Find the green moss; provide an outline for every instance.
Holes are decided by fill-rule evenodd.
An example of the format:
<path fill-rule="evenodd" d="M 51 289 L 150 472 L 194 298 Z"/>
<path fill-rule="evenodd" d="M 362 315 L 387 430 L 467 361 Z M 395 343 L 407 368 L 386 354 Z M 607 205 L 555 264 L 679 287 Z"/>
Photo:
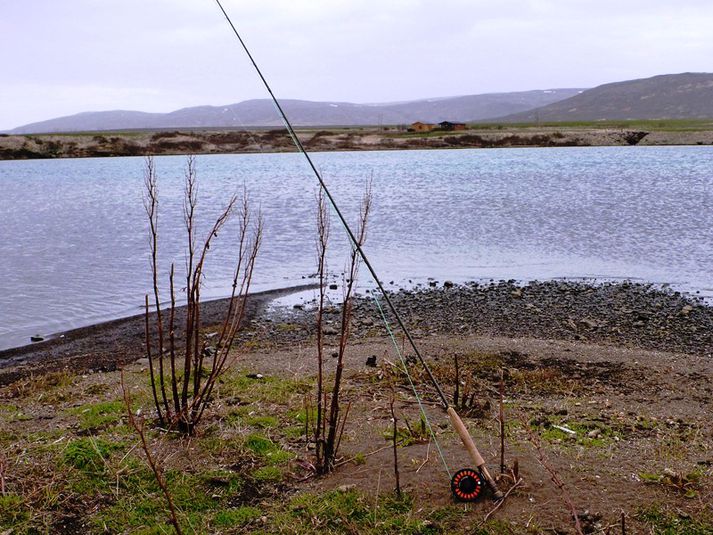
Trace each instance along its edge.
<path fill-rule="evenodd" d="M 414 513 L 412 499 L 405 493 L 402 497 L 384 496 L 375 504 L 373 497 L 368 497 L 357 491 L 340 492 L 333 491 L 319 494 L 305 493 L 296 497 L 269 518 L 268 523 L 274 531 L 304 534 L 317 532 L 326 533 L 352 533 L 377 534 L 386 533 L 421 534 L 461 532 L 463 527 L 457 524 L 465 513 L 463 508 L 448 507 L 429 513 Z"/>
<path fill-rule="evenodd" d="M 270 439 L 260 434 L 250 434 L 245 440 L 243 444 L 245 448 L 249 450 L 269 465 L 280 465 L 285 463 L 294 458 L 294 453 L 283 449 L 277 444 Z"/>
<path fill-rule="evenodd" d="M 304 425 L 300 426 L 290 426 L 282 429 L 282 432 L 285 437 L 289 439 L 298 439 L 302 438 L 303 440 L 305 434 L 305 430 Z"/>
<path fill-rule="evenodd" d="M 652 507 L 642 510 L 636 515 L 637 519 L 645 523 L 648 527 L 650 533 L 657 535 L 709 535 L 713 534 L 713 519 L 704 520 L 700 519 L 697 520 L 687 516 L 683 517 L 673 513 L 665 512 L 660 506 L 652 506 Z"/>
<path fill-rule="evenodd" d="M 92 520 L 99 530 L 120 533 L 128 532 L 135 533 L 171 533 L 172 529 L 168 522 L 168 507 L 164 496 L 152 472 L 136 460 L 132 460 L 125 469 L 125 475 L 119 479 L 120 485 L 119 497 L 108 507 L 100 511 Z M 166 483 L 178 512 L 179 520 L 186 533 L 207 533 L 206 523 L 209 516 L 205 513 L 221 505 L 220 501 L 212 498 L 213 494 L 204 478 L 176 470 L 172 470 L 165 473 Z"/>
<path fill-rule="evenodd" d="M 100 474 L 104 473 L 106 461 L 114 450 L 119 447 L 105 440 L 89 437 L 77 439 L 69 443 L 64 450 L 62 457 L 63 462 L 83 472 L 94 474 Z"/>
<path fill-rule="evenodd" d="M 0 495 L 0 527 L 5 528 L 18 528 L 30 520 L 31 516 L 29 511 L 26 507 L 22 498 L 15 494 L 10 493 L 5 495 Z M 13 529 L 9 529 L 8 533 L 14 533 Z"/>
<path fill-rule="evenodd" d="M 255 402 L 285 404 L 294 396 L 301 395 L 311 390 L 311 381 L 267 376 L 257 379 L 246 377 L 247 372 L 243 371 L 226 374 L 221 379 L 221 390 L 228 395 Z"/>
<path fill-rule="evenodd" d="M 279 422 L 277 418 L 272 416 L 252 416 L 245 420 L 248 425 L 265 429 L 273 428 L 278 426 Z"/>
<path fill-rule="evenodd" d="M 73 413 L 78 414 L 80 423 L 80 428 L 84 430 L 92 430 L 101 428 L 119 423 L 126 410 L 124 402 L 119 400 L 85 405 L 71 410 Z"/>
<path fill-rule="evenodd" d="M 215 515 L 214 520 L 215 526 L 222 528 L 241 527 L 259 518 L 262 514 L 259 508 L 247 506 L 243 506 L 235 509 L 229 509 L 220 511 Z"/>
<path fill-rule="evenodd" d="M 258 434 L 251 434 L 246 437 L 244 444 L 246 448 L 259 455 L 263 456 L 270 452 L 277 450 L 279 446 L 265 436 Z"/>
<path fill-rule="evenodd" d="M 277 466 L 264 466 L 254 471 L 252 475 L 253 479 L 259 482 L 266 483 L 273 483 L 280 482 L 283 478 L 283 474 L 282 469 Z"/>
<path fill-rule="evenodd" d="M 233 495 L 239 491 L 243 485 L 243 480 L 237 473 L 225 470 L 215 470 L 200 474 L 200 477 L 206 487 L 209 488 L 212 494 L 222 495 L 228 496 Z"/>

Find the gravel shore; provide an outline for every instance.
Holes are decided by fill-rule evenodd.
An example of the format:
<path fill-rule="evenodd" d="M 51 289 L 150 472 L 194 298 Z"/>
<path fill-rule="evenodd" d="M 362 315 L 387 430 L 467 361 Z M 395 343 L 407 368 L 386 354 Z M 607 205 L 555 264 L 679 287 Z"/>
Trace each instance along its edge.
<path fill-rule="evenodd" d="M 400 314 L 417 337 L 433 333 L 454 333 L 588 342 L 625 347 L 670 351 L 709 356 L 713 355 L 713 308 L 705 304 L 702 299 L 646 284 L 627 282 L 590 283 L 555 280 L 522 285 L 514 281 L 500 281 L 487 284 L 472 283 L 460 285 L 432 282 L 433 287 L 395 291 L 389 295 Z M 355 336 L 364 337 L 383 329 L 379 312 L 373 299 L 363 295 L 354 305 Z M 272 328 L 269 333 L 274 336 L 303 336 L 311 331 L 313 314 L 308 311 L 293 310 L 280 320 L 301 324 L 304 330 L 288 333 Z M 336 323 L 339 308 L 329 308 L 326 320 Z"/>
<path fill-rule="evenodd" d="M 487 284 L 471 283 L 462 285 L 432 282 L 433 287 L 395 290 L 390 297 L 415 337 L 438 333 L 574 341 L 623 347 L 676 352 L 708 357 L 713 356 L 713 309 L 700 299 L 651 285 L 629 282 L 596 284 L 556 280 L 522 285 L 514 281 L 501 281 Z M 62 369 L 110 371 L 144 356 L 143 315 L 74 330 L 47 342 L 0 352 L 0 386 L 30 374 Z M 305 287 L 256 294 L 253 298 L 250 320 L 245 336 L 279 346 L 302 341 L 314 335 L 314 309 L 300 307 L 268 311 L 266 304 L 284 294 L 314 287 Z M 373 297 L 366 295 L 358 298 L 354 303 L 353 336 L 358 339 L 386 334 Z M 207 327 L 219 322 L 226 300 L 206 303 L 202 314 Z M 325 315 L 325 332 L 328 338 L 337 336 L 340 306 L 329 306 Z"/>

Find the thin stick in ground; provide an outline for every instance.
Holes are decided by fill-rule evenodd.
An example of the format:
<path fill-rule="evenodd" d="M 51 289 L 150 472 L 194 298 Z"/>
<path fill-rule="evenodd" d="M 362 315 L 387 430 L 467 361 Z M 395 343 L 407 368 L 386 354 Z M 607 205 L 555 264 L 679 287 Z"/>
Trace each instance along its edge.
<path fill-rule="evenodd" d="M 125 385 L 124 376 L 122 371 L 120 381 L 125 405 L 129 422 L 131 426 L 137 433 L 148 464 L 151 469 L 168 505 L 170 513 L 170 521 L 177 535 L 182 535 L 182 531 L 177 516 L 177 512 L 170 492 L 167 485 L 162 469 L 157 461 L 152 454 L 146 438 L 144 427 L 144 420 L 134 415 L 132 408 L 131 398 L 128 390 Z"/>
<path fill-rule="evenodd" d="M 394 472 L 396 485 L 395 490 L 398 497 L 402 496 L 401 495 L 400 479 L 398 463 L 397 430 L 397 420 L 394 409 L 395 396 L 392 389 L 392 393 L 390 401 L 390 408 L 393 424 L 392 447 L 393 445 Z"/>
<path fill-rule="evenodd" d="M 326 291 L 326 276 L 327 272 L 326 255 L 329 238 L 330 223 L 329 212 L 323 190 L 321 187 L 318 193 L 317 226 L 318 235 L 317 242 L 317 258 L 319 282 L 319 299 L 316 320 L 317 354 L 318 367 L 316 399 L 317 403 L 317 411 L 314 432 L 314 436 L 316 456 L 316 466 L 323 467 L 324 445 L 324 407 L 323 372 L 324 356 L 323 327 L 324 310 Z"/>
<path fill-rule="evenodd" d="M 500 394 L 499 405 L 500 450 L 500 473 L 504 474 L 506 470 L 505 459 L 505 429 L 504 406 L 504 392 L 505 388 L 504 381 L 504 371 L 501 367 L 500 372 L 500 383 L 499 394 Z"/>
<path fill-rule="evenodd" d="M 550 463 L 545 454 L 538 436 L 531 430 L 528 422 L 523 421 L 523 426 L 527 433 L 530 442 L 533 446 L 535 450 L 537 459 L 539 463 L 548 473 L 551 480 L 559 492 L 560 496 L 567 506 L 569 510 L 575 525 L 575 530 L 578 535 L 584 535 L 579 517 L 575 506 L 564 483 L 559 476 L 557 472 Z"/>
<path fill-rule="evenodd" d="M 340 396 L 341 384 L 344 368 L 344 359 L 350 335 L 350 328 L 352 313 L 353 295 L 357 281 L 360 262 L 359 252 L 366 239 L 366 229 L 372 201 L 371 185 L 369 182 L 362 201 L 356 243 L 352 245 L 352 250 L 344 284 L 343 303 L 342 307 L 338 353 L 334 380 L 331 395 L 328 414 L 326 414 L 327 425 L 322 464 L 318 467 L 321 473 L 327 473 L 333 469 L 337 454 L 341 433 L 339 429 L 341 420 L 342 429 L 346 418 L 340 420 Z"/>

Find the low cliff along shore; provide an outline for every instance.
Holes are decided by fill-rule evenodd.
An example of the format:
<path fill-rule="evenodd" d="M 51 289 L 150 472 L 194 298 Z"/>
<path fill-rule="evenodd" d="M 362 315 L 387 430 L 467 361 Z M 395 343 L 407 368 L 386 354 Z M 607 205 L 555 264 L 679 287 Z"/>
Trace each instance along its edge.
<path fill-rule="evenodd" d="M 269 302 L 279 294 L 254 295 L 242 328 L 231 349 L 232 366 L 217 383 L 200 424 L 190 436 L 156 425 L 142 317 L 131 318 L 66 333 L 62 338 L 0 353 L 0 534 L 41 533 L 170 533 L 177 523 L 182 533 L 472 533 L 484 534 L 609 533 L 713 534 L 713 308 L 698 298 L 645 284 L 554 281 L 519 284 L 512 281 L 460 285 L 434 280 L 430 286 L 394 291 L 391 295 L 444 392 L 466 424 L 506 499 L 496 503 L 485 488 L 478 502 L 456 503 L 450 489 L 450 474 L 472 465 L 438 400 L 437 393 L 398 328 L 390 338 L 376 302 L 368 292 L 354 302 L 339 403 L 347 413 L 334 470 L 325 476 L 314 473 L 317 354 L 315 310 L 312 302 L 275 308 Z M 324 359 L 326 383 L 331 384 L 339 351 L 342 306 L 330 303 L 324 311 Z M 209 363 L 226 300 L 204 304 L 202 343 Z M 418 411 L 421 400 L 433 433 Z M 133 424 L 140 418 L 145 444 Z M 408 378 L 417 386 L 418 400 Z"/>
<path fill-rule="evenodd" d="M 609 124 L 585 123 L 581 125 L 475 125 L 464 131 L 408 132 L 399 127 L 298 128 L 297 134 L 303 145 L 312 152 L 323 151 L 406 150 L 465 148 L 611 146 L 713 145 L 713 131 L 708 123 L 673 123 L 662 121 L 638 121 L 631 124 Z M 131 131 L 12 135 L 0 134 L 0 160 L 43 159 L 85 157 L 140 156 L 148 155 L 262 153 L 269 152 L 292 152 L 296 150 L 290 137 L 285 129 L 223 130 L 195 130 L 185 129 L 168 131 Z"/>

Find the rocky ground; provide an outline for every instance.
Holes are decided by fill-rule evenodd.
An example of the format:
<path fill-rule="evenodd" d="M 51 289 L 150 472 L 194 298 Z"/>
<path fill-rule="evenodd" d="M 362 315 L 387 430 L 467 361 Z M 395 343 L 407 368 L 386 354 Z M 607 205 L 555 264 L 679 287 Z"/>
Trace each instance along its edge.
<path fill-rule="evenodd" d="M 237 364 L 221 382 L 206 420 L 196 436 L 186 439 L 149 428 L 149 441 L 161 456 L 184 530 L 193 533 L 575 533 L 574 509 L 583 533 L 712 534 L 713 530 L 713 364 L 711 357 L 711 309 L 700 301 L 663 289 L 630 283 L 593 285 L 562 281 L 520 285 L 508 281 L 460 286 L 433 281 L 433 287 L 391 294 L 446 395 L 462 415 L 489 466 L 510 496 L 497 508 L 488 498 L 466 505 L 453 502 L 443 461 L 451 472 L 470 463 L 421 367 L 397 330 L 393 341 L 387 336 L 369 294 L 356 303 L 352 342 L 347 353 L 343 406 L 350 405 L 336 472 L 317 479 L 311 474 L 312 446 L 305 438 L 304 422 L 311 406 L 316 371 L 314 317 L 309 305 L 274 310 L 266 316 L 258 306 L 235 349 Z M 0 483 L 0 533 L 156 533 L 168 531 L 165 504 L 137 448 L 137 438 L 127 425 L 117 371 L 98 372 L 88 355 L 67 369 L 57 364 L 49 373 L 16 376 L 0 389 Z M 151 414 L 146 365 L 139 345 L 114 348 L 137 404 Z M 328 376 L 334 369 L 340 309 L 329 305 L 325 332 Z M 393 452 L 388 439 L 393 425 L 388 403 L 394 396 L 402 498 L 394 496 Z M 427 433 L 398 353 L 402 353 L 435 434 Z M 498 407 L 504 392 L 505 470 L 501 477 Z M 89 340 L 100 340 L 97 330 L 86 333 Z M 88 341 L 83 352 L 100 351 Z M 58 364 L 69 355 L 53 356 Z M 18 365 L 5 360 L 5 370 Z"/>

